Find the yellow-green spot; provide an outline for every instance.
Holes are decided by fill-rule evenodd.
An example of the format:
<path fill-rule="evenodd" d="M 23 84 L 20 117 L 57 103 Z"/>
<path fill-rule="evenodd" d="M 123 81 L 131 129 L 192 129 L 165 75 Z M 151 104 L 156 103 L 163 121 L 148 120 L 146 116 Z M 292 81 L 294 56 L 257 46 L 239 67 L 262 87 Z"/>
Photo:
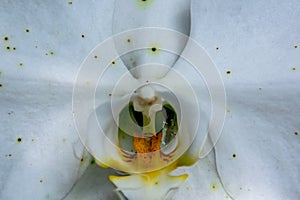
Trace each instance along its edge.
<path fill-rule="evenodd" d="M 50 51 L 50 53 L 49 51 L 50 55 L 54 55 L 55 54 L 54 51 Z"/>
<path fill-rule="evenodd" d="M 8 50 L 10 50 L 10 46 L 6 46 L 6 50 L 10 51 Z"/>
<path fill-rule="evenodd" d="M 228 108 L 226 108 L 226 111 L 229 113 L 231 110 Z"/>
<path fill-rule="evenodd" d="M 23 63 L 19 63 L 19 67 L 23 67 Z"/>
<path fill-rule="evenodd" d="M 210 185 L 211 190 L 215 191 L 217 188 L 217 184 L 213 183 L 212 185 L 211 183 L 211 187 Z"/>
<path fill-rule="evenodd" d="M 94 159 L 90 161 L 91 166 L 92 165 L 95 164 L 95 160 Z"/>
<path fill-rule="evenodd" d="M 9 39 L 9 37 L 8 36 L 4 36 L 3 39 L 4 41 L 8 41 Z"/>
<path fill-rule="evenodd" d="M 68 1 L 68 4 L 71 5 L 74 3 L 72 1 Z"/>
<path fill-rule="evenodd" d="M 149 53 L 152 55 L 156 55 L 160 53 L 160 49 L 155 45 L 152 45 L 149 49 Z"/>
<path fill-rule="evenodd" d="M 296 71 L 296 67 L 292 67 L 292 70 L 295 71 Z"/>
<path fill-rule="evenodd" d="M 87 160 L 86 156 L 83 156 L 80 161 L 80 164 L 83 165 Z"/>
<path fill-rule="evenodd" d="M 138 8 L 143 9 L 145 9 L 149 7 L 153 2 L 153 0 L 136 0 L 136 4 Z"/>
<path fill-rule="evenodd" d="M 22 142 L 22 138 L 20 136 L 18 139 L 17 137 L 17 142 L 20 143 Z"/>

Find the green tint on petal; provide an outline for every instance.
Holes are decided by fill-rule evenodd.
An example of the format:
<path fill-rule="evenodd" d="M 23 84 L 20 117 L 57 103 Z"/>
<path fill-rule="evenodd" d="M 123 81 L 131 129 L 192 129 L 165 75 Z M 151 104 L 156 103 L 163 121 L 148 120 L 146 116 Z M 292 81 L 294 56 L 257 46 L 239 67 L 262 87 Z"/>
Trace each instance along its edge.
<path fill-rule="evenodd" d="M 154 0 L 135 0 L 137 7 L 141 9 L 146 9 L 152 4 Z"/>

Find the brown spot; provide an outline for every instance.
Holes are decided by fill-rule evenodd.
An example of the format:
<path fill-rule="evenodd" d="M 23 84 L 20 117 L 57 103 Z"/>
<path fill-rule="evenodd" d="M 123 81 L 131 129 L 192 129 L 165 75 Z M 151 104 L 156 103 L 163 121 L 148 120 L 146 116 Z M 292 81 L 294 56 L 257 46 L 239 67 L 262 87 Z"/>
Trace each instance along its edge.
<path fill-rule="evenodd" d="M 233 154 L 232 157 L 235 158 L 236 158 L 236 154 Z"/>
<path fill-rule="evenodd" d="M 84 160 L 84 158 L 81 158 L 81 162 L 85 161 Z"/>
<path fill-rule="evenodd" d="M 296 67 L 292 67 L 292 70 L 295 71 L 296 69 Z"/>
<path fill-rule="evenodd" d="M 113 66 L 115 64 L 117 63 L 114 61 L 112 61 Z"/>
<path fill-rule="evenodd" d="M 154 52 L 157 50 L 156 47 L 152 47 L 151 50 Z"/>
<path fill-rule="evenodd" d="M 127 42 L 130 43 L 132 41 L 129 39 L 127 39 Z"/>
<path fill-rule="evenodd" d="M 86 36 L 83 34 L 80 36 L 83 38 Z"/>
<path fill-rule="evenodd" d="M 6 46 L 6 49 L 9 50 L 10 50 L 10 46 Z"/>
<path fill-rule="evenodd" d="M 13 50 L 16 50 L 16 47 L 13 47 Z"/>
<path fill-rule="evenodd" d="M 39 182 L 42 183 L 43 183 L 43 180 L 41 178 Z"/>
<path fill-rule="evenodd" d="M 3 39 L 4 41 L 8 41 L 9 39 L 8 35 L 7 37 L 6 35 Z"/>
<path fill-rule="evenodd" d="M 297 137 L 298 133 L 298 132 L 294 132 L 294 133 Z"/>
<path fill-rule="evenodd" d="M 93 57 L 96 59 L 99 57 L 96 55 Z"/>
<path fill-rule="evenodd" d="M 297 44 L 296 46 L 295 44 L 294 48 L 298 48 Z"/>
<path fill-rule="evenodd" d="M 0 87 L 3 87 L 2 83 L 1 85 L 0 83 Z"/>
<path fill-rule="evenodd" d="M 112 96 L 111 92 L 109 95 L 110 96 Z"/>
<path fill-rule="evenodd" d="M 27 33 L 31 31 L 29 29 L 25 29 L 25 33 L 26 31 Z"/>
<path fill-rule="evenodd" d="M 227 74 L 231 74 L 232 73 L 231 70 L 226 71 Z"/>
<path fill-rule="evenodd" d="M 18 139 L 17 137 L 17 142 L 20 142 L 18 143 L 22 142 L 22 138 L 20 136 Z"/>
<path fill-rule="evenodd" d="M 70 1 L 68 3 L 69 5 L 73 5 L 71 4 L 74 2 Z"/>
<path fill-rule="evenodd" d="M 216 47 L 216 50 L 219 50 L 219 47 Z"/>

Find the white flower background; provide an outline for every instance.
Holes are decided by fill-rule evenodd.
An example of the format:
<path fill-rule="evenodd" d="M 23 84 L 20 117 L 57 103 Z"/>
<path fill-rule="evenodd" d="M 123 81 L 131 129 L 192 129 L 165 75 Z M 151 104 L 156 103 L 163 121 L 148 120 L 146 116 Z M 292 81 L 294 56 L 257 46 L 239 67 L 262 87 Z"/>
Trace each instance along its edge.
<path fill-rule="evenodd" d="M 249 1 L 193 0 L 191 4 L 191 31 L 190 36 L 205 48 L 217 66 L 223 78 L 227 95 L 227 115 L 222 135 L 214 150 L 194 166 L 178 170 L 191 174 L 186 182 L 175 192 L 174 199 L 275 199 L 298 199 L 300 195 L 300 62 L 300 2 L 296 0 L 281 1 L 277 0 Z M 114 1 L 105 0 L 97 1 L 39 0 L 20 1 L 0 0 L 0 144 L 0 199 L 105 199 L 116 199 L 115 188 L 107 179 L 108 174 L 116 174 L 113 170 L 99 168 L 85 151 L 79 140 L 73 119 L 72 106 L 72 98 L 73 84 L 82 61 L 95 46 L 113 34 Z M 173 11 L 161 2 L 161 9 L 153 15 L 153 20 L 158 22 Z"/>

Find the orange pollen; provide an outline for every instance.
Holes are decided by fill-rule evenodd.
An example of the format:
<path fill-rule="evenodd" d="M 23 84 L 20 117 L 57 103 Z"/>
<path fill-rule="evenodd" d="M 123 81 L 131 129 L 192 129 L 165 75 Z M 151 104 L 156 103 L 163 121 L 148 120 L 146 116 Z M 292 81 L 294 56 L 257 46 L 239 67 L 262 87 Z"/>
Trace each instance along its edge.
<path fill-rule="evenodd" d="M 162 135 L 162 131 L 155 136 L 149 137 L 151 138 L 137 137 L 138 136 L 134 135 L 134 140 L 133 144 L 135 149 L 137 153 L 146 153 L 153 152 L 159 150 L 160 150 Z"/>

